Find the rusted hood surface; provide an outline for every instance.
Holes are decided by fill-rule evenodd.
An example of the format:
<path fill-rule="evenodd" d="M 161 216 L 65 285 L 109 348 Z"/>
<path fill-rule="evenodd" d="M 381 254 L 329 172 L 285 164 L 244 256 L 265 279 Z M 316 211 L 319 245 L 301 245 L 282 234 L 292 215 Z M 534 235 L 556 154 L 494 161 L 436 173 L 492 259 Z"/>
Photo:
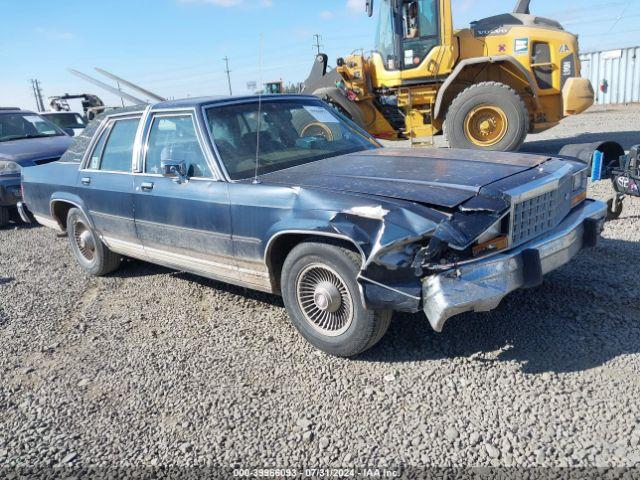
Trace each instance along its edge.
<path fill-rule="evenodd" d="M 338 156 L 261 176 L 263 182 L 302 187 L 328 189 L 408 200 L 440 207 L 453 208 L 477 195 L 481 188 L 490 184 L 534 167 L 548 160 L 548 157 L 531 155 L 463 150 L 428 149 L 421 150 L 411 149 L 387 148 Z"/>

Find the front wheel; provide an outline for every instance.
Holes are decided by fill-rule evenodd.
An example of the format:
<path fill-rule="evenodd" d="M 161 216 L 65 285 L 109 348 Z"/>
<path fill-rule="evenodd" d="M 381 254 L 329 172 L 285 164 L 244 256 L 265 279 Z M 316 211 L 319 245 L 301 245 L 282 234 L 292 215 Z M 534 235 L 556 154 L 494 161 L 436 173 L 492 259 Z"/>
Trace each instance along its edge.
<path fill-rule="evenodd" d="M 507 85 L 495 82 L 484 82 L 472 86 L 462 91 L 453 101 L 447 112 L 445 123 L 445 131 L 451 148 L 476 149 L 502 151 L 517 151 L 523 144 L 529 129 L 529 115 L 525 103 L 517 92 Z"/>
<path fill-rule="evenodd" d="M 374 311 L 365 309 L 356 280 L 361 264 L 359 255 L 343 246 L 318 240 L 319 241 L 302 243 L 294 248 L 287 257 L 283 266 L 281 281 L 284 303 L 293 324 L 304 338 L 317 348 L 329 354 L 344 357 L 354 356 L 370 348 L 380 340 L 389 327 L 392 311 Z"/>
<path fill-rule="evenodd" d="M 68 213 L 67 220 L 67 233 L 71 251 L 81 267 L 90 274 L 96 276 L 102 276 L 114 271 L 120 266 L 121 260 L 121 256 L 112 252 L 104 245 L 83 214 L 78 208 L 71 208 Z"/>
<path fill-rule="evenodd" d="M 619 219 L 622 213 L 623 209 L 623 204 L 624 196 L 616 193 L 616 195 L 612 198 L 607 201 L 607 220 L 611 221 Z"/>
<path fill-rule="evenodd" d="M 0 207 L 0 228 L 8 226 L 10 221 L 10 211 L 8 207 Z"/>

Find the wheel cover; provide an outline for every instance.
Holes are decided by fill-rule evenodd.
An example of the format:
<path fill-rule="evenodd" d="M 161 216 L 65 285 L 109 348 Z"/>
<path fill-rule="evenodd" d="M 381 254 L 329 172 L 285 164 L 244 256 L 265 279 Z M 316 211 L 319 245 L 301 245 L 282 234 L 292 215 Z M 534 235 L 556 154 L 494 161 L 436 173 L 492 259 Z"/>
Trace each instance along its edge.
<path fill-rule="evenodd" d="M 466 137 L 475 145 L 485 147 L 493 146 L 501 141 L 506 135 L 508 128 L 508 121 L 505 112 L 499 107 L 491 105 L 482 105 L 474 109 L 468 113 L 465 119 L 464 129 Z"/>
<path fill-rule="evenodd" d="M 354 313 L 353 300 L 344 280 L 335 270 L 323 264 L 315 263 L 308 266 L 299 273 L 296 283 L 296 293 L 298 304 L 307 323 L 315 330 L 323 335 L 333 337 L 338 336 L 347 331 L 353 321 Z"/>
<path fill-rule="evenodd" d="M 328 141 L 333 141 L 334 138 L 333 133 L 330 128 L 323 124 L 318 122 L 314 122 L 305 126 L 302 130 L 300 134 L 300 138 L 307 136 L 319 136 L 324 138 Z"/>
<path fill-rule="evenodd" d="M 95 257 L 95 252 L 96 248 L 95 239 L 90 229 L 81 221 L 75 221 L 73 229 L 73 238 L 80 254 L 88 261 L 92 261 Z"/>

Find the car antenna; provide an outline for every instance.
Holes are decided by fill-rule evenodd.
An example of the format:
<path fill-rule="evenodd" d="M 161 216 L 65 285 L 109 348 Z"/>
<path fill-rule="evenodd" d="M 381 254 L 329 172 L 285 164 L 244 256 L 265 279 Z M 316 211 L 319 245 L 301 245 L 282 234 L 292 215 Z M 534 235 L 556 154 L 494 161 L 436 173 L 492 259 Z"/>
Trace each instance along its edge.
<path fill-rule="evenodd" d="M 258 116 L 256 126 L 256 149 L 255 166 L 253 184 L 259 184 L 258 177 L 259 164 L 260 142 L 261 115 L 262 101 L 262 93 L 264 87 L 262 83 L 262 66 L 263 44 L 263 36 L 264 35 L 260 34 L 259 61 L 259 84 L 261 88 L 258 93 Z"/>

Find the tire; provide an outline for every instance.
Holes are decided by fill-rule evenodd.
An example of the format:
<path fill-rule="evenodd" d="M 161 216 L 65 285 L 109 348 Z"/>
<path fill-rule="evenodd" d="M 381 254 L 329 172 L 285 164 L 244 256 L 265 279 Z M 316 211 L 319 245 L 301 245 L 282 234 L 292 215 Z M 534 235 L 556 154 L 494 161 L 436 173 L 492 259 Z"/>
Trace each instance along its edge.
<path fill-rule="evenodd" d="M 17 207 L 10 207 L 8 208 L 9 214 L 9 220 L 14 222 L 17 224 L 24 224 L 19 214 Z"/>
<path fill-rule="evenodd" d="M 617 200 L 613 198 L 607 201 L 607 221 L 611 221 L 619 219 L 622 213 L 623 209 L 623 204 L 622 200 Z"/>
<path fill-rule="evenodd" d="M 364 308 L 358 284 L 356 279 L 361 266 L 361 259 L 358 254 L 336 243 L 320 239 L 303 243 L 295 247 L 286 258 L 282 271 L 281 282 L 284 304 L 294 326 L 307 341 L 317 348 L 329 354 L 342 357 L 351 357 L 359 354 L 375 345 L 384 335 L 389 327 L 392 315 L 391 311 L 373 311 Z M 322 321 L 312 321 L 312 315 L 325 320 L 323 329 Z M 319 307 L 325 300 L 327 309 L 323 313 Z M 325 287 L 331 283 L 335 288 L 328 293 Z M 318 301 L 314 300 L 314 293 L 320 296 Z"/>
<path fill-rule="evenodd" d="M 121 256 L 112 252 L 104 245 L 83 214 L 78 208 L 73 208 L 69 210 L 67 218 L 67 234 L 71 250 L 74 256 L 81 267 L 90 274 L 94 276 L 102 276 L 112 272 L 119 268 L 121 261 Z"/>
<path fill-rule="evenodd" d="M 0 207 L 0 229 L 9 225 L 10 217 L 10 212 L 8 207 Z"/>
<path fill-rule="evenodd" d="M 507 85 L 495 82 L 485 82 L 471 86 L 460 93 L 453 101 L 448 110 L 445 121 L 445 132 L 451 148 L 476 149 L 498 151 L 517 151 L 523 144 L 529 131 L 530 122 L 528 110 L 523 100 L 517 92 Z"/>

